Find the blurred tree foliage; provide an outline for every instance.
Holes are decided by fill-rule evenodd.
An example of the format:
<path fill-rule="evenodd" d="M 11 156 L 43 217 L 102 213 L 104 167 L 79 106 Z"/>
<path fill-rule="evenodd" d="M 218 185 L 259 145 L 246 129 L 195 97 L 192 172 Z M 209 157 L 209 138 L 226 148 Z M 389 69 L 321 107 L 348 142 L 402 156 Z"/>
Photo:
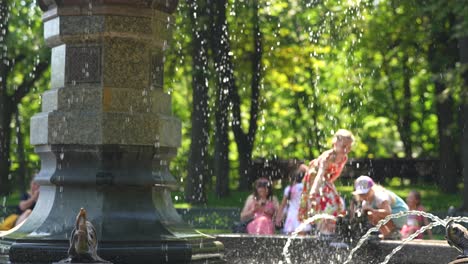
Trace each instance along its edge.
<path fill-rule="evenodd" d="M 26 188 L 26 177 L 30 176 L 33 171 L 39 167 L 38 158 L 29 144 L 29 118 L 40 109 L 40 93 L 48 87 L 48 69 L 49 51 L 44 46 L 42 31 L 41 13 L 33 1 L 2 0 L 0 4 L 0 194 L 6 195 L 12 190 L 13 182 L 18 183 L 21 190 Z"/>
<path fill-rule="evenodd" d="M 200 10 L 212 1 L 179 1 L 173 40 L 167 52 L 165 70 L 165 88 L 172 95 L 174 112 L 183 122 L 183 141 L 177 157 L 171 162 L 171 170 L 182 182 L 188 178 L 189 160 L 198 160 L 193 155 L 205 155 L 201 160 L 204 180 L 187 185 L 205 190 L 213 189 L 220 166 L 213 162 L 219 160 L 215 130 L 221 112 L 228 117 L 227 143 L 228 149 L 228 164 L 220 170 L 229 170 L 229 188 L 238 188 L 239 182 L 240 153 L 232 128 L 239 123 L 244 132 L 251 126 L 252 80 L 260 70 L 258 108 L 257 131 L 253 142 L 251 158 L 295 158 L 310 160 L 331 145 L 331 137 L 338 128 L 348 128 L 355 133 L 358 140 L 350 157 L 442 158 L 440 182 L 446 191 L 452 190 L 461 180 L 461 170 L 468 165 L 461 161 L 463 132 L 467 120 L 460 110 L 466 108 L 466 68 L 460 59 L 463 49 L 462 40 L 468 36 L 468 7 L 460 0 L 411 0 L 343 1 L 257 0 L 258 10 L 254 12 L 255 5 L 246 0 L 227 0 L 225 7 L 225 25 L 220 25 L 220 7 Z M 8 71 L 9 75 L 0 80 L 3 94 L 12 95 L 21 82 L 29 78 L 32 68 L 48 56 L 41 39 L 42 34 L 40 14 L 30 1 L 8 0 L 8 11 L 2 11 L 2 19 L 8 18 L 7 34 L 2 33 L 2 69 L 6 68 L 5 58 L 13 58 L 21 54 L 29 59 Z M 194 138 L 190 136 L 193 129 L 193 107 L 201 106 L 194 101 L 193 76 L 200 73 L 208 90 L 203 98 L 206 119 L 201 130 L 204 139 L 198 142 L 202 146 L 189 150 Z M 29 117 L 39 109 L 38 93 L 48 86 L 46 72 L 31 86 L 31 91 L 19 104 L 21 127 L 18 131 L 28 134 Z M 219 102 L 223 82 L 233 82 L 239 97 L 240 118 L 235 116 L 232 91 L 228 91 L 229 103 Z M 256 52 L 255 40 L 256 20 L 261 38 L 261 69 L 252 68 L 252 58 Z M 10 172 L 18 169 L 15 140 L 10 142 Z M 227 58 L 216 58 L 214 43 L 228 42 Z M 29 167 L 37 166 L 37 161 L 24 135 L 27 163 Z M 200 53 L 200 44 L 204 45 L 206 61 L 197 59 L 195 55 Z M 204 32 L 195 44 L 195 28 Z M 11 117 L 8 127 L 15 131 L 16 124 Z M 219 195 L 228 193 L 220 184 Z M 225 35 L 215 31 L 221 28 L 227 31 Z M 202 27 L 194 25 L 195 21 L 203 21 Z M 232 72 L 220 74 L 224 68 Z"/>
<path fill-rule="evenodd" d="M 442 173 L 452 168 L 456 173 L 450 176 L 454 181 L 443 181 L 449 184 L 460 182 L 461 162 L 459 144 L 462 123 L 458 109 L 463 105 L 458 93 L 467 87 L 460 80 L 459 56 L 449 57 L 442 61 L 440 56 L 431 57 L 431 47 L 443 47 L 465 35 L 467 8 L 458 1 L 409 1 L 397 0 L 375 1 L 291 1 L 259 1 L 259 25 L 263 38 L 262 75 L 259 105 L 260 111 L 253 153 L 253 158 L 290 158 L 311 159 L 330 146 L 331 135 L 340 127 L 351 129 L 359 139 L 351 156 L 358 157 L 432 158 L 442 156 L 451 157 L 452 164 L 441 163 Z M 234 67 L 234 76 L 242 102 L 242 116 L 249 117 L 250 93 L 249 85 L 253 74 L 250 63 L 253 52 L 252 40 L 251 5 L 248 1 L 232 0 L 227 2 L 227 17 L 231 50 L 230 54 Z M 180 54 L 192 48 L 187 30 L 190 26 L 183 13 L 178 16 L 174 52 L 168 52 L 168 63 L 179 69 L 174 76 L 166 76 L 166 80 L 174 93 L 188 94 L 189 54 L 181 59 Z M 231 133 L 230 161 L 231 165 L 231 187 L 237 187 L 238 181 L 239 154 Z M 441 130 L 454 140 L 445 144 L 451 153 L 442 151 L 439 143 Z M 177 176 L 185 177 L 184 161 L 177 159 L 173 164 Z M 180 110 L 179 105 L 186 105 L 190 97 L 174 96 L 174 108 Z M 232 109 L 216 109 L 215 98 L 211 98 L 211 111 L 232 111 Z M 445 104 L 451 111 L 448 116 L 440 112 L 439 104 Z M 445 33 L 446 38 L 434 38 L 434 32 Z M 436 90 L 436 79 L 443 83 L 442 90 Z M 210 70 L 219 71 L 224 65 L 218 65 Z M 249 125 L 247 121 L 241 121 L 245 131 Z M 439 124 L 441 119 L 452 120 L 444 124 Z M 438 66 L 439 71 L 434 71 L 434 66 Z"/>

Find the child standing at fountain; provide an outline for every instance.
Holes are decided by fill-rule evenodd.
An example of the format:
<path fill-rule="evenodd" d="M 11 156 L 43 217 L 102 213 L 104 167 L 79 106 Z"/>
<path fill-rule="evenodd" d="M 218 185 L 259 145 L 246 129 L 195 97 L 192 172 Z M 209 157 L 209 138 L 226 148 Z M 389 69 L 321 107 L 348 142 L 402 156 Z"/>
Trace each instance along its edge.
<path fill-rule="evenodd" d="M 375 184 L 371 178 L 367 176 L 359 176 L 355 182 L 355 191 L 352 193 L 357 196 L 362 203 L 362 209 L 365 214 L 367 214 L 370 223 L 375 226 L 381 220 L 389 215 L 409 210 L 408 206 L 403 199 L 398 196 L 394 193 L 386 189 L 380 185 Z M 400 239 L 401 235 L 399 231 L 407 221 L 407 216 L 402 216 L 404 217 L 394 218 L 380 228 L 381 233 L 385 239 Z"/>
<path fill-rule="evenodd" d="M 278 210 L 278 206 L 279 206 L 277 198 L 273 195 L 271 182 L 265 178 L 260 178 L 255 182 L 254 193 L 248 197 L 241 213 L 241 221 L 246 221 L 252 219 L 247 226 L 247 234 L 274 234 L 275 230 L 274 223 L 274 218 Z"/>
<path fill-rule="evenodd" d="M 408 215 L 407 219 L 407 223 L 403 226 L 401 230 L 402 238 L 406 238 L 420 229 L 421 227 L 429 224 L 429 221 L 425 217 L 418 215 Z M 408 195 L 406 201 L 410 210 L 425 211 L 425 209 L 421 203 L 421 195 L 418 191 L 412 190 Z M 426 231 L 428 234 L 430 239 L 432 239 L 432 232 L 430 228 Z M 418 239 L 423 239 L 423 232 L 416 237 Z"/>
<path fill-rule="evenodd" d="M 344 213 L 344 202 L 335 187 L 334 183 L 339 177 L 348 158 L 347 155 L 351 150 L 352 145 L 354 142 L 354 137 L 352 133 L 345 129 L 339 129 L 335 134 L 333 138 L 333 148 L 324 152 L 316 159 L 312 160 L 309 164 L 308 170 L 303 180 L 303 189 L 299 213 L 300 220 L 304 222 L 307 218 L 317 214 L 327 214 L 337 216 Z M 332 220 L 321 220 L 317 227 L 321 234 L 334 234 L 337 221 Z"/>
<path fill-rule="evenodd" d="M 291 178 L 291 185 L 289 185 L 285 188 L 284 193 L 283 199 L 280 205 L 276 219 L 276 226 L 280 226 L 284 216 L 284 211 L 286 211 L 286 219 L 285 219 L 282 232 L 285 234 L 290 234 L 296 231 L 302 234 L 302 233 L 310 231 L 310 225 L 305 226 L 302 230 L 296 230 L 299 226 L 301 224 L 298 217 L 301 196 L 303 188 L 302 180 L 304 176 L 307 171 L 307 165 L 301 164 L 294 172 Z"/>

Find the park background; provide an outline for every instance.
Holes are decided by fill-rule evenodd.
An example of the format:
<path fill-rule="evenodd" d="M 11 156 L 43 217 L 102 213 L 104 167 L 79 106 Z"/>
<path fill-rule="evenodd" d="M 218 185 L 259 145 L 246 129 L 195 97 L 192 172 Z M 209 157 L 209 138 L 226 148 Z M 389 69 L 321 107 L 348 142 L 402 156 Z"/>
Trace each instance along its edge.
<path fill-rule="evenodd" d="M 180 191 L 172 193 L 178 207 L 213 207 L 226 206 L 241 207 L 254 179 L 260 176 L 273 177 L 277 193 L 281 197 L 281 190 L 287 183 L 287 174 L 273 175 L 254 169 L 255 164 L 270 164 L 297 160 L 307 162 L 331 146 L 331 137 L 338 128 L 346 128 L 354 132 L 357 140 L 349 160 L 360 160 L 369 165 L 375 160 L 388 162 L 388 166 L 403 161 L 420 161 L 425 164 L 437 164 L 427 176 L 403 177 L 397 168 L 380 180 L 403 197 L 412 189 L 421 189 L 426 207 L 431 211 L 447 211 L 451 205 L 464 210 L 468 210 L 468 193 L 463 189 L 468 180 L 468 70 L 468 7 L 463 1 L 431 0 L 316 1 L 244 0 L 202 0 L 196 1 L 179 1 L 172 42 L 167 44 L 164 73 L 165 91 L 172 96 L 173 112 L 182 122 L 182 142 L 176 158 L 170 164 L 172 174 L 180 183 Z M 50 50 L 44 43 L 40 10 L 32 0 L 1 0 L 0 5 L 0 194 L 3 198 L 3 206 L 15 204 L 19 193 L 26 191 L 30 177 L 40 166 L 40 161 L 29 141 L 29 119 L 40 110 L 42 93 L 50 87 Z M 351 192 L 353 175 L 341 181 L 340 191 L 347 195 Z M 384 173 L 376 169 L 371 172 L 377 176 Z"/>

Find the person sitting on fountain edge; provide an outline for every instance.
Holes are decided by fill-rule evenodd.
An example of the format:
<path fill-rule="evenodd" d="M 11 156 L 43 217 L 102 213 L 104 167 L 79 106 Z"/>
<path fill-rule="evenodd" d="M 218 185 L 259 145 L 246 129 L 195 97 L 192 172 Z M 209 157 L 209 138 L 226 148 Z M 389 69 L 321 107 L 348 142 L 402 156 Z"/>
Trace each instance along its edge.
<path fill-rule="evenodd" d="M 367 215 L 370 223 L 375 226 L 381 220 L 389 215 L 409 210 L 408 206 L 403 199 L 398 196 L 394 193 L 384 188 L 383 186 L 375 184 L 373 180 L 368 176 L 363 175 L 357 178 L 355 182 L 355 191 L 352 193 L 357 196 L 358 200 L 362 203 L 362 212 Z M 384 239 L 401 239 L 401 235 L 399 231 L 407 221 L 407 216 L 402 216 L 391 220 L 380 228 L 380 232 L 383 236 Z"/>
<path fill-rule="evenodd" d="M 34 181 L 35 175 L 34 175 L 30 182 L 30 188 L 29 192 L 23 194 L 20 199 L 19 205 L 17 206 L 16 213 L 12 214 L 5 218 L 5 219 L 0 225 L 0 230 L 4 231 L 12 228 L 19 225 L 25 221 L 29 216 L 34 208 L 39 196 L 39 184 Z"/>
<path fill-rule="evenodd" d="M 21 196 L 21 201 L 19 202 L 18 209 L 19 218 L 16 221 L 15 226 L 19 225 L 20 224 L 25 220 L 28 218 L 35 206 L 39 196 L 39 185 L 35 180 L 35 176 L 38 174 L 35 174 L 31 180 L 30 183 L 30 188 L 29 192 L 25 193 Z"/>
<path fill-rule="evenodd" d="M 265 178 L 258 178 L 255 183 L 253 194 L 249 195 L 241 212 L 241 221 L 250 221 L 247 225 L 246 229 L 248 234 L 261 234 L 270 235 L 275 233 L 274 218 L 278 210 L 279 204 L 277 198 L 273 195 L 272 182 Z"/>
<path fill-rule="evenodd" d="M 347 155 L 351 150 L 354 140 L 354 135 L 349 131 L 345 129 L 339 129 L 335 134 L 333 138 L 333 148 L 324 152 L 316 159 L 312 160 L 309 164 L 308 170 L 303 180 L 303 190 L 301 198 L 301 202 L 299 212 L 299 220 L 304 221 L 315 214 L 327 214 L 335 216 L 341 215 L 345 213 L 344 201 L 336 189 L 334 183 L 339 177 L 348 158 Z M 317 223 L 317 228 L 320 233 L 325 235 L 334 234 L 336 227 L 336 221 L 324 219 Z"/>

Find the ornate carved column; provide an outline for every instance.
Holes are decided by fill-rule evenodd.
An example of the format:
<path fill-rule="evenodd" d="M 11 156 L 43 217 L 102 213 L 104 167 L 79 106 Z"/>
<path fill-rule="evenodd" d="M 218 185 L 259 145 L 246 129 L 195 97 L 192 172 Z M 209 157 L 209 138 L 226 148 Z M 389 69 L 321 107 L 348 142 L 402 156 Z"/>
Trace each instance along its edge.
<path fill-rule="evenodd" d="M 0 245 L 13 263 L 49 263 L 65 258 L 67 254 L 69 236 L 74 224 L 74 219 L 81 206 L 88 211 L 88 220 L 97 228 L 100 256 L 115 263 L 160 263 L 219 262 L 224 246 L 208 237 L 202 237 L 184 224 L 172 205 L 170 191 L 176 184 L 168 169 L 169 162 L 175 155 L 181 140 L 181 122 L 172 115 L 170 96 L 163 91 L 163 52 L 169 43 L 171 34 L 172 15 L 177 5 L 177 0 L 39 0 L 39 5 L 43 9 L 44 33 L 46 42 L 52 49 L 52 68 L 51 89 L 42 95 L 42 111 L 31 119 L 31 142 L 41 157 L 42 167 L 37 179 L 41 186 L 39 200 L 31 216 L 21 228 L 3 238 Z"/>

